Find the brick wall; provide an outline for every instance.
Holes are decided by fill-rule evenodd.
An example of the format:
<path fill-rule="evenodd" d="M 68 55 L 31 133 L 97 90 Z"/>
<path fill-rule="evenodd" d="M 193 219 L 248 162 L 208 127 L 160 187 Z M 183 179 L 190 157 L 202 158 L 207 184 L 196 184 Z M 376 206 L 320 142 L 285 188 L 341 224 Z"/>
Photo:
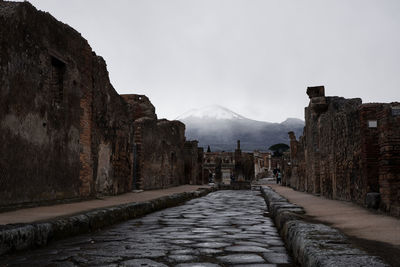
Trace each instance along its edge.
<path fill-rule="evenodd" d="M 0 2 L 0 94 L 0 181 L 0 207 L 20 205 L 27 203 L 91 197 L 98 193 L 112 194 L 125 192 L 131 188 L 132 164 L 131 148 L 133 140 L 132 128 L 129 124 L 129 113 L 125 101 L 115 92 L 109 81 L 105 62 L 93 52 L 86 40 L 71 27 L 56 20 L 50 14 L 37 11 L 30 3 Z"/>
<path fill-rule="evenodd" d="M 318 194 L 330 198 L 353 201 L 362 205 L 366 205 L 367 194 L 380 192 L 381 200 L 381 209 L 397 216 L 400 215 L 399 207 L 400 199 L 399 163 L 400 125 L 398 112 L 394 110 L 398 103 L 386 104 L 378 103 L 362 104 L 361 99 L 347 99 L 340 97 L 325 97 L 323 87 L 312 87 L 307 90 L 310 100 L 310 104 L 305 110 L 306 123 L 303 136 L 297 141 L 293 133 L 288 133 L 291 140 L 290 161 L 290 167 L 286 171 L 287 176 L 284 180 L 287 185 L 299 190 Z"/>
<path fill-rule="evenodd" d="M 185 172 L 184 178 L 185 176 L 185 183 L 190 184 L 201 184 L 203 183 L 202 172 L 202 154 L 201 150 L 199 151 L 198 145 L 198 141 L 186 141 L 184 144 L 184 158 L 185 164 L 184 168 Z M 200 151 L 201 155 L 198 155 Z"/>
<path fill-rule="evenodd" d="M 400 103 L 394 103 L 381 105 L 377 114 L 378 124 L 378 131 L 379 141 L 378 145 L 379 149 L 379 182 L 381 198 L 381 203 L 380 208 L 392 215 L 400 217 Z"/>
<path fill-rule="evenodd" d="M 91 135 L 92 133 L 92 145 L 93 173 L 95 190 L 97 194 L 117 194 L 126 192 L 132 188 L 132 180 L 133 164 L 131 156 L 133 152 L 133 126 L 131 118 L 131 114 L 127 104 L 124 100 L 113 88 L 109 80 L 105 62 L 100 56 L 93 56 L 93 95 L 92 106 L 93 110 Z"/>
<path fill-rule="evenodd" d="M 135 189 L 151 189 L 162 188 L 189 183 L 191 178 L 185 176 L 185 159 L 184 155 L 185 133 L 185 125 L 178 121 L 169 121 L 164 119 L 158 120 L 154 107 L 146 95 L 128 94 L 126 95 L 121 95 L 128 105 L 131 122 L 134 127 L 134 146 L 136 147 L 134 163 L 133 181 Z M 193 170 L 193 178 L 197 179 L 194 171 L 197 165 L 197 152 L 196 155 L 196 160 L 191 161 L 191 165 L 190 170 Z"/>
<path fill-rule="evenodd" d="M 139 169 L 139 173 L 137 178 L 139 189 L 151 189 L 162 188 L 184 184 L 186 181 L 184 173 L 184 144 L 185 140 L 184 133 L 185 125 L 178 121 L 156 120 L 145 117 L 136 120 L 134 123 L 136 130 L 141 133 L 137 139 L 140 149 L 140 153 L 137 153 L 137 158 Z"/>
<path fill-rule="evenodd" d="M 60 23 L 48 14 L 38 11 L 28 3 L 0 2 L 0 150 L 0 206 L 14 205 L 58 199 L 75 198 L 90 195 L 91 170 L 90 143 L 90 115 L 92 55 L 89 45 L 78 33 L 66 25 Z"/>

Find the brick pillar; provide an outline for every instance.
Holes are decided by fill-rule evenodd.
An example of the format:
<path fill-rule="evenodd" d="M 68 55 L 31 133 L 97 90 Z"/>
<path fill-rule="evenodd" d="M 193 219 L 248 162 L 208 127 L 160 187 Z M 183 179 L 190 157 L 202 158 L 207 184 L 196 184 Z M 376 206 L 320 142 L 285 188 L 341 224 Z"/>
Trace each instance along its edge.
<path fill-rule="evenodd" d="M 288 133 L 290 140 L 290 166 L 288 166 L 290 177 L 286 177 L 286 183 L 285 185 L 294 187 L 292 186 L 298 185 L 298 180 L 299 178 L 297 174 L 298 172 L 298 163 L 297 154 L 299 142 L 296 139 L 295 133 L 292 131 Z"/>
<path fill-rule="evenodd" d="M 361 178 L 364 182 L 363 188 L 359 188 L 363 191 L 362 194 L 365 198 L 366 193 L 373 192 L 379 192 L 379 184 L 378 161 L 379 153 L 378 138 L 377 115 L 377 110 L 381 104 L 365 104 L 360 107 L 360 122 L 361 154 L 361 161 L 362 163 Z"/>
<path fill-rule="evenodd" d="M 80 143 L 81 147 L 80 158 L 80 162 L 81 166 L 79 175 L 81 183 L 79 189 L 79 193 L 81 197 L 85 197 L 90 196 L 93 192 L 93 167 L 91 154 L 91 150 L 92 142 L 91 144 L 92 124 L 92 103 L 93 99 L 92 94 L 92 88 L 82 88 L 83 97 L 80 100 L 80 105 L 82 112 L 80 118 Z"/>
<path fill-rule="evenodd" d="M 134 156 L 134 182 L 135 184 L 133 185 L 135 189 L 142 189 L 143 187 L 143 182 L 142 171 L 144 163 L 143 162 L 142 140 L 143 130 L 143 126 L 140 122 L 135 122 L 134 125 L 134 144 L 136 151 L 134 152 L 136 152 Z"/>
<path fill-rule="evenodd" d="M 379 151 L 379 180 L 381 199 L 381 209 L 391 214 L 391 215 L 400 217 L 400 103 L 392 103 L 384 105 L 377 115 L 378 119 Z"/>

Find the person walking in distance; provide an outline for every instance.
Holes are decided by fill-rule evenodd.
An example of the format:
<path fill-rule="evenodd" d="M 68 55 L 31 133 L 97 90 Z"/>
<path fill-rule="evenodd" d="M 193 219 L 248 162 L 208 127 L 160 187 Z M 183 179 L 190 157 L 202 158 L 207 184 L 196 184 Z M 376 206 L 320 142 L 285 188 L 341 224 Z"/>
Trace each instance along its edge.
<path fill-rule="evenodd" d="M 281 184 L 282 175 L 280 171 L 278 171 L 277 174 L 277 184 Z"/>

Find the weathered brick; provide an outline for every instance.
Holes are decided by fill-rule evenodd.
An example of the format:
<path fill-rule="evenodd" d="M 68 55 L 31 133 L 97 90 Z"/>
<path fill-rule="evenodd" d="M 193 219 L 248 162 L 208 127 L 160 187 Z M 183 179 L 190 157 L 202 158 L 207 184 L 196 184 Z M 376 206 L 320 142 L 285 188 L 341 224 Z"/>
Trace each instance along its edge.
<path fill-rule="evenodd" d="M 320 194 L 330 198 L 353 201 L 365 206 L 367 193 L 381 193 L 381 209 L 395 216 L 400 216 L 398 212 L 400 205 L 400 157 L 398 149 L 400 144 L 400 116 L 391 111 L 400 106 L 398 102 L 389 104 L 377 103 L 362 104 L 361 99 L 346 99 L 339 97 L 323 97 L 324 89 L 318 88 L 308 88 L 307 93 L 310 97 L 310 104 L 305 110 L 306 123 L 303 136 L 297 142 L 293 133 L 288 133 L 291 141 L 290 165 L 284 164 L 284 174 L 289 177 L 283 178 L 286 184 L 298 190 Z M 315 103 L 322 104 L 326 103 L 326 109 L 315 108 Z"/>

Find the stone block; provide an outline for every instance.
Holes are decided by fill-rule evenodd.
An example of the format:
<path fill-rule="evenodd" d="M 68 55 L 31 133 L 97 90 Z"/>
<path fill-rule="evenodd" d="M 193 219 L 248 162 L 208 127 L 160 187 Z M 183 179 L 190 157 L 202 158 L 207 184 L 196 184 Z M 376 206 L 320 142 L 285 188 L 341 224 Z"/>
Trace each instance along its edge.
<path fill-rule="evenodd" d="M 312 87 L 307 87 L 307 95 L 308 95 L 310 99 L 316 97 L 324 97 L 325 95 L 325 91 L 324 86 L 316 86 Z"/>
<path fill-rule="evenodd" d="M 270 187 L 263 186 L 261 190 L 270 210 L 274 210 L 270 214 L 286 244 L 287 248 L 292 252 L 295 262 L 301 266 L 307 266 L 311 267 L 318 266 L 381 266 L 389 266 L 378 257 L 371 256 L 359 249 L 352 246 L 347 237 L 337 230 L 326 225 L 304 222 L 300 215 L 304 212 L 300 207 L 293 208 L 290 203 L 282 201 Z"/>

